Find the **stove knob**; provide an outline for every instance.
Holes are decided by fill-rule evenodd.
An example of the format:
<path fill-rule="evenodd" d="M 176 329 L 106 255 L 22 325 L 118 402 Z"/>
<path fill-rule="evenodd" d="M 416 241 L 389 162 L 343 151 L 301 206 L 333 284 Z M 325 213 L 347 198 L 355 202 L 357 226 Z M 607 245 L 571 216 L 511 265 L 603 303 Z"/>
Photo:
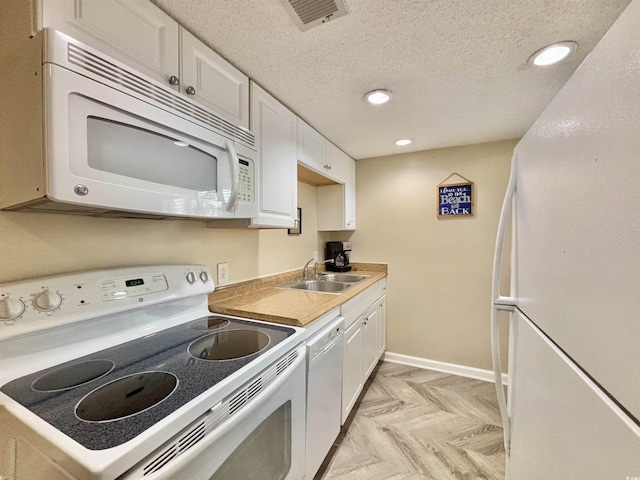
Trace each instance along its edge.
<path fill-rule="evenodd" d="M 209 279 L 209 277 L 206 271 L 202 271 L 200 274 L 200 278 L 202 282 L 206 283 Z"/>
<path fill-rule="evenodd" d="M 187 280 L 189 284 L 191 284 L 195 283 L 196 279 L 196 277 L 194 273 L 192 272 L 188 272 L 186 276 L 186 280 Z"/>
<path fill-rule="evenodd" d="M 36 309 L 47 312 L 53 311 L 60 307 L 62 300 L 61 295 L 56 292 L 52 292 L 49 290 L 44 290 L 36 296 L 33 303 Z"/>
<path fill-rule="evenodd" d="M 10 321 L 15 319 L 21 316 L 25 310 L 25 304 L 19 299 L 12 296 L 7 296 L 0 298 L 0 320 Z"/>

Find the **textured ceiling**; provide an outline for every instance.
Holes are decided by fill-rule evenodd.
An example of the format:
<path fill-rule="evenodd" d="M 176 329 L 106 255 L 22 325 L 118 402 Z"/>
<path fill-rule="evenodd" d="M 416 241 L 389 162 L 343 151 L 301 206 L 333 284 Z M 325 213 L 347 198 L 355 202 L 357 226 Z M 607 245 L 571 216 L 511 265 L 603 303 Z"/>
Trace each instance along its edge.
<path fill-rule="evenodd" d="M 336 145 L 356 159 L 520 137 L 524 133 L 628 4 L 630 0 L 345 0 L 348 15 L 304 32 L 299 30 L 279 0 L 152 0 L 160 7 L 271 93 Z M 574 40 L 579 47 L 572 57 L 559 65 L 542 69 L 530 67 L 526 62 L 532 53 L 552 42 Z M 390 89 L 395 96 L 384 106 L 372 106 L 363 101 L 363 94 L 375 88 Z M 399 138 L 411 138 L 415 141 L 409 147 L 396 147 L 393 142 Z"/>

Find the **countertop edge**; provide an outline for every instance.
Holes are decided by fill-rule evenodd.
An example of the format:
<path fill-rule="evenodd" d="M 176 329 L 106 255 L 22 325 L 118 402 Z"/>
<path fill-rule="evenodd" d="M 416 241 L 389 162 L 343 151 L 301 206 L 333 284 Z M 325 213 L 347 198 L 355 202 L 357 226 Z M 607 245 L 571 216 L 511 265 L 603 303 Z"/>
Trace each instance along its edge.
<path fill-rule="evenodd" d="M 320 316 L 342 305 L 382 279 L 388 276 L 388 264 L 373 264 L 357 263 L 351 273 L 356 273 L 370 276 L 364 281 L 355 285 L 347 291 L 339 295 L 277 288 L 275 286 L 295 280 L 301 276 L 301 270 L 283 273 L 237 283 L 213 292 L 209 297 L 209 308 L 212 313 L 234 316 L 299 327 L 304 327 Z"/>

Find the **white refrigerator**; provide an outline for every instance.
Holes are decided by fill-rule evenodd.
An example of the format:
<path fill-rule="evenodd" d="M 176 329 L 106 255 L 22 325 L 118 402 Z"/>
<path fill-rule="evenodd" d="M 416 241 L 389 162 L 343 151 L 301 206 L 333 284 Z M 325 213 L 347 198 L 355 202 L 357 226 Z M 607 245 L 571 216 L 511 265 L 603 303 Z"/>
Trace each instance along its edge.
<path fill-rule="evenodd" d="M 495 377 L 505 429 L 508 480 L 640 480 L 640 0 L 634 0 L 619 18 L 515 148 L 510 182 L 502 211 L 494 267 L 492 329 Z M 512 311 L 509 353 L 509 381 L 506 396 L 502 387 L 499 354 L 499 310 Z M 511 291 L 506 297 L 499 293 L 502 245 L 509 224 L 512 230 L 511 269 Z"/>

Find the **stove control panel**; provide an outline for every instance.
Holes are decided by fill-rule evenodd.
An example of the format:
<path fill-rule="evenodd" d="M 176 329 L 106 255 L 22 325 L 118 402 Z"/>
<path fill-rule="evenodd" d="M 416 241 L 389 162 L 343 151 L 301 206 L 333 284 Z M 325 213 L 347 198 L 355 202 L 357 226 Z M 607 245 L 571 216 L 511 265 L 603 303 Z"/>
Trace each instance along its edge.
<path fill-rule="evenodd" d="M 4 284 L 0 284 L 0 340 L 77 322 L 189 297 L 207 306 L 207 294 L 215 290 L 210 272 L 205 265 L 161 265 L 87 271 L 53 276 Z"/>
<path fill-rule="evenodd" d="M 99 284 L 100 296 L 101 301 L 108 301 L 119 300 L 131 297 L 140 297 L 138 296 L 164 291 L 169 288 L 165 275 L 161 274 L 153 274 L 151 275 L 137 275 L 134 277 L 126 277 L 101 281 Z"/>

